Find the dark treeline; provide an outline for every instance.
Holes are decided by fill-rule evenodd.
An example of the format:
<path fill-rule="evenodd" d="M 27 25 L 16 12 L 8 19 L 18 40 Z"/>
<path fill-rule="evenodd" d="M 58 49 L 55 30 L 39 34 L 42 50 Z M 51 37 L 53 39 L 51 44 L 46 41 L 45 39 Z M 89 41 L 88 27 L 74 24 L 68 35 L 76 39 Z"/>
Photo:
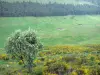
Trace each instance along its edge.
<path fill-rule="evenodd" d="M 84 5 L 80 5 L 66 4 L 60 4 L 54 3 L 44 4 L 29 2 L 20 2 L 22 3 L 18 2 L 10 3 L 8 2 L 0 1 L 0 16 L 57 16 L 72 15 L 80 15 L 91 14 L 89 15 L 96 14 L 100 14 L 100 7 L 95 5 L 86 5 L 88 4 Z"/>

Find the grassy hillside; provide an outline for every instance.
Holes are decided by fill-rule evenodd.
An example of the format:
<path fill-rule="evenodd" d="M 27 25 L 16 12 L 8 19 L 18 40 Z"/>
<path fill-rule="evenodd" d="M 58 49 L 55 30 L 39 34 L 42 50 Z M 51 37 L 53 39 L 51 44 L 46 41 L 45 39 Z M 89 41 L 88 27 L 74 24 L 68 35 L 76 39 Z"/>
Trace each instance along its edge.
<path fill-rule="evenodd" d="M 14 2 L 19 1 L 20 2 L 27 1 L 25 2 L 29 1 L 42 3 L 50 3 L 48 2 L 54 3 L 54 2 L 58 3 L 62 3 L 65 4 L 63 3 L 68 4 L 86 4 L 93 5 L 93 3 L 82 0 L 0 0 L 3 1 Z"/>
<path fill-rule="evenodd" d="M 57 45 L 74 44 L 100 44 L 100 18 L 99 14 L 98 16 L 91 16 L 87 15 L 85 16 L 66 16 L 60 17 L 62 16 L 54 17 L 8 17 L 10 18 L 6 17 L 0 17 L 0 47 L 3 47 L 7 37 L 13 32 L 17 29 L 21 29 L 24 30 L 29 28 L 27 27 L 29 27 L 37 31 L 36 33 L 37 35 L 40 39 L 44 45 Z"/>

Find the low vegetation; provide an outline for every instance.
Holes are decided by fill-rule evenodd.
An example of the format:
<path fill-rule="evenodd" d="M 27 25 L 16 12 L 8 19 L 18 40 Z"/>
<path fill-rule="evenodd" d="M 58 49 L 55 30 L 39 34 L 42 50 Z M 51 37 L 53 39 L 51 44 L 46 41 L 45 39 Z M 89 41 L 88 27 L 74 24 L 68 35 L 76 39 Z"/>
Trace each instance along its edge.
<path fill-rule="evenodd" d="M 38 54 L 36 58 L 33 63 L 35 64 L 35 65 L 32 70 L 32 75 L 100 75 L 100 45 L 98 44 L 99 45 L 95 44 L 97 45 L 90 45 L 74 46 L 69 46 L 71 45 L 64 46 L 60 45 L 54 46 L 45 46 L 42 51 L 38 52 Z M 6 55 L 1 54 L 3 55 L 0 55 L 0 58 L 2 57 L 4 58 L 0 59 L 0 63 L 1 64 L 0 67 L 0 73 L 4 73 L 5 75 L 9 75 L 8 72 L 8 71 L 9 70 L 10 75 L 27 75 L 27 70 L 24 66 L 23 68 L 23 64 L 22 60 L 18 61 L 13 60 Z M 5 58 L 10 58 L 6 60 L 5 59 Z M 8 69 L 7 71 L 7 68 L 10 68 Z M 17 68 L 16 66 L 17 64 Z"/>
<path fill-rule="evenodd" d="M 99 19 L 100 16 L 91 16 L 87 15 L 85 16 L 77 16 L 51 17 L 27 17 L 11 18 L 13 17 L 7 18 L 0 18 L 0 35 L 3 35 L 1 36 L 0 37 L 0 75 L 96 75 L 100 75 L 100 37 L 99 33 L 100 23 Z M 33 67 L 31 68 L 32 72 L 31 74 L 29 73 L 28 68 L 23 61 L 23 60 L 24 59 L 18 59 L 16 60 L 14 56 L 16 56 L 16 52 L 18 52 L 19 51 L 18 47 L 13 46 L 15 47 L 13 49 L 8 46 L 7 50 L 11 51 L 12 50 L 13 50 L 17 51 L 11 54 L 6 53 L 6 49 L 3 48 L 3 44 L 5 40 L 6 42 L 5 38 L 7 38 L 10 33 L 17 29 L 22 29 L 22 31 L 28 28 L 29 26 L 35 30 L 37 31 L 37 38 L 40 38 L 40 40 L 43 44 L 44 46 L 41 50 L 42 44 L 40 47 L 39 45 L 40 51 L 38 52 L 37 50 L 36 54 L 35 59 L 33 54 L 32 59 L 33 57 L 32 61 Z M 26 49 L 28 49 L 26 51 L 30 50 L 32 50 L 25 46 L 25 48 L 22 47 L 24 46 L 19 47 L 23 49 L 20 51 L 23 51 Z M 32 42 L 31 42 L 28 38 L 28 43 L 34 43 Z M 13 44 L 11 45 L 16 45 L 16 42 Z M 21 57 L 21 52 L 19 52 L 19 53 Z M 31 47 L 29 48 L 32 48 L 32 46 L 30 45 Z M 24 60 L 26 62 L 28 61 L 26 60 Z M 25 39 L 24 37 L 22 40 Z M 24 54 L 24 55 L 28 56 L 25 54 Z M 14 41 L 16 40 L 15 38 Z M 25 41 L 21 42 L 22 43 Z M 22 44 L 23 45 L 26 43 Z M 12 27 L 12 31 L 11 29 Z"/>

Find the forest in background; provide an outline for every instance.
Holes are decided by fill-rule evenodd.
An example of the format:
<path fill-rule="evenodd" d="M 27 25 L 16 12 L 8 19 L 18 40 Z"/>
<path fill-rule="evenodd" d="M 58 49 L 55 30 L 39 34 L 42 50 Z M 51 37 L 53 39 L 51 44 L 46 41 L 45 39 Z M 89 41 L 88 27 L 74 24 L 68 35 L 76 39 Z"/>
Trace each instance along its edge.
<path fill-rule="evenodd" d="M 94 4 L 93 5 L 89 4 L 76 4 L 78 5 L 70 4 L 61 4 L 56 2 L 52 3 L 50 2 L 47 4 L 40 3 L 36 2 L 30 2 L 32 1 L 27 2 L 23 1 L 24 2 L 12 2 L 0 1 L 0 16 L 4 17 L 4 16 L 8 17 L 7 16 L 9 17 L 10 16 L 14 17 L 12 16 L 58 16 L 73 15 L 89 15 L 100 14 L 100 10 L 98 9 L 100 9 L 100 5 L 95 3 L 95 2 L 92 1 L 91 3 L 93 2 Z M 98 3 L 100 2 L 98 1 L 97 1 Z"/>

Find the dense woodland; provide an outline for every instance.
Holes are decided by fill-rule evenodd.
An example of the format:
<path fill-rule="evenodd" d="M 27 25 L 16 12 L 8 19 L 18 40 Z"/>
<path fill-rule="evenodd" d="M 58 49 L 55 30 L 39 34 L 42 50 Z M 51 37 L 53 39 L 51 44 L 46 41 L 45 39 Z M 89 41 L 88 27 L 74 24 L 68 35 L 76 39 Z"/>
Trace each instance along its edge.
<path fill-rule="evenodd" d="M 8 2 L 0 1 L 0 16 L 58 16 L 73 15 L 81 15 L 90 14 L 88 15 L 96 14 L 100 14 L 100 8 L 99 4 L 93 5 L 83 4 L 85 5 L 80 5 L 66 4 L 59 4 L 55 2 L 55 3 L 48 2 L 50 3 L 48 4 L 42 4 L 35 2 L 36 3 L 32 2 L 16 2 L 12 3 Z"/>

